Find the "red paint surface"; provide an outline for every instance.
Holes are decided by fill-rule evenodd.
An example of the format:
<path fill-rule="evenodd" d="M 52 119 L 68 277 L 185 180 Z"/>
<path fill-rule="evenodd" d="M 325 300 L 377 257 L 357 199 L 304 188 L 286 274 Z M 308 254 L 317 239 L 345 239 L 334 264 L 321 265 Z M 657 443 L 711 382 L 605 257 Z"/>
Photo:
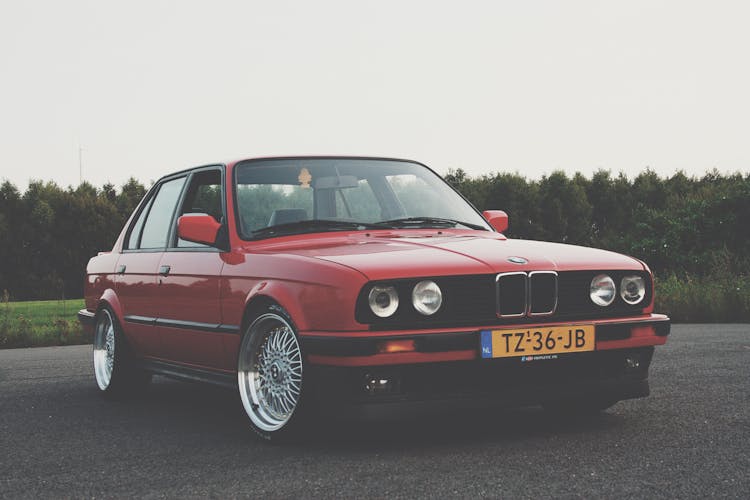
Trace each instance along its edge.
<path fill-rule="evenodd" d="M 144 356 L 156 356 L 162 353 L 161 342 L 154 328 L 149 325 L 125 323 L 124 316 L 158 317 L 159 305 L 156 274 L 163 252 L 145 252 L 143 253 L 121 253 L 117 262 L 117 267 L 125 266 L 125 273 L 113 273 L 114 291 L 121 307 L 118 318 L 134 348 L 138 353 Z"/>
<path fill-rule="evenodd" d="M 222 324 L 222 313 L 220 295 L 220 275 L 224 265 L 219 253 L 212 251 L 204 252 L 164 252 L 159 266 L 171 266 L 168 276 L 158 276 L 157 283 L 158 296 L 156 300 L 158 304 L 157 317 L 161 319 L 187 321 L 210 324 Z M 155 333 L 160 337 L 162 346 L 161 357 L 184 363 L 196 364 L 214 368 L 228 368 L 222 344 L 216 333 L 158 326 Z"/>
<path fill-rule="evenodd" d="M 195 214 L 182 215 L 178 220 L 178 235 L 185 240 L 212 245 L 216 240 L 217 234 L 221 226 L 212 216 Z"/>
<path fill-rule="evenodd" d="M 662 345 L 666 343 L 666 337 L 656 336 L 655 331 L 653 326 L 640 326 L 634 325 L 631 329 L 631 336 L 629 339 L 604 341 L 597 342 L 596 350 L 604 350 L 639 347 L 658 345 Z"/>
<path fill-rule="evenodd" d="M 489 210 L 482 213 L 483 216 L 490 224 L 495 230 L 502 233 L 509 228 L 509 223 L 508 216 L 506 212 L 499 210 Z"/>

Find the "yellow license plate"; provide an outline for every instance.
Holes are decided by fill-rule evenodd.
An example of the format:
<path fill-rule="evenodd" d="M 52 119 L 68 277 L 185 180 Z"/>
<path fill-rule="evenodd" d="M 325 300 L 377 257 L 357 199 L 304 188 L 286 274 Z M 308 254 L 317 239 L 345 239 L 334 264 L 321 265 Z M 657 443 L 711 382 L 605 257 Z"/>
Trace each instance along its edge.
<path fill-rule="evenodd" d="M 496 330 L 481 330 L 481 354 L 483 358 L 522 357 L 591 351 L 595 349 L 595 327 L 591 325 L 570 325 L 564 326 L 504 329 Z"/>

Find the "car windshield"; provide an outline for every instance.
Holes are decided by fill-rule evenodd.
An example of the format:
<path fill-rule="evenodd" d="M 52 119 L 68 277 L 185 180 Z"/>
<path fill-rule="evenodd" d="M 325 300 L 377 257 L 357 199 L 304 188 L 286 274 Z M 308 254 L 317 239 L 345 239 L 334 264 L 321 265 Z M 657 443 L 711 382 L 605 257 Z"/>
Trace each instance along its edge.
<path fill-rule="evenodd" d="M 244 239 L 258 239 L 297 233 L 386 228 L 445 228 L 452 227 L 491 230 L 477 211 L 431 170 L 417 163 L 394 160 L 331 158 L 291 158 L 284 159 L 248 160 L 237 164 L 234 177 L 238 214 L 238 227 Z"/>

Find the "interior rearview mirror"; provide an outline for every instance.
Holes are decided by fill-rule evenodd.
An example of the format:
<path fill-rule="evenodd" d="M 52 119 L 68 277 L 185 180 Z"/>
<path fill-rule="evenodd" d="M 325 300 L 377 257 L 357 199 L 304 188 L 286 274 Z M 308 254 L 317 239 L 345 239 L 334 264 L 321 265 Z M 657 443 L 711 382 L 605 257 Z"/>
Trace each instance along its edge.
<path fill-rule="evenodd" d="M 355 188 L 359 186 L 357 177 L 352 175 L 340 175 L 338 176 L 331 176 L 321 177 L 315 180 L 314 185 L 315 189 L 319 190 L 328 189 L 334 189 Z"/>

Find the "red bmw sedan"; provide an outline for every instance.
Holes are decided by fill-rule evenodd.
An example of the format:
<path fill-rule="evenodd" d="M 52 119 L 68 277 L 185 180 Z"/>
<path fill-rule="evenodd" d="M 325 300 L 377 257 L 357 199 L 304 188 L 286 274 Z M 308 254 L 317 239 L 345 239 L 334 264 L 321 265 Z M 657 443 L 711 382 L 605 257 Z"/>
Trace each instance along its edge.
<path fill-rule="evenodd" d="M 648 372 L 655 346 L 664 344 L 670 331 L 670 318 L 654 313 L 653 277 L 646 264 L 635 258 L 592 248 L 505 238 L 509 218 L 502 211 L 479 212 L 429 168 L 413 161 L 379 158 L 335 157 L 256 158 L 194 168 L 161 178 L 138 205 L 110 252 L 102 252 L 88 263 L 85 287 L 86 308 L 77 317 L 94 335 L 93 361 L 96 383 L 104 395 L 119 396 L 143 389 L 154 374 L 237 387 L 250 427 L 265 440 L 289 437 L 314 413 L 381 415 L 410 408 L 431 411 L 442 406 L 465 407 L 542 405 L 554 411 L 598 412 L 621 400 L 649 395 Z"/>

